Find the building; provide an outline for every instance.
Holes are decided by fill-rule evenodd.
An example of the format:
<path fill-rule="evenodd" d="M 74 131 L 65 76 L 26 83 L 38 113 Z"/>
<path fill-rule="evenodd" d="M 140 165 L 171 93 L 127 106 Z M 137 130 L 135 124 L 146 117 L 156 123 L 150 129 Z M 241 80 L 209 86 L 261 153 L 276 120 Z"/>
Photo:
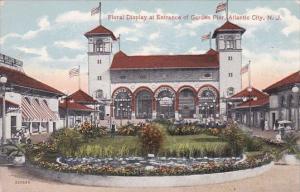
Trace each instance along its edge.
<path fill-rule="evenodd" d="M 1 85 L 1 91 L 2 99 L 4 94 L 6 103 L 5 116 L 5 138 L 9 139 L 22 127 L 29 130 L 30 133 L 51 132 L 59 127 L 58 102 L 58 98 L 63 95 L 63 93 L 27 75 L 23 70 L 23 62 L 0 53 L 0 76 L 5 76 L 7 79 L 7 83 Z M 1 124 L 0 135 L 2 138 L 2 113 L 1 116 Z M 1 108 L 2 110 L 2 102 L 0 102 Z M 3 90 L 5 85 L 5 93 Z"/>
<path fill-rule="evenodd" d="M 218 118 L 225 115 L 226 111 L 226 104 L 222 98 L 231 96 L 241 90 L 241 77 L 240 72 L 242 65 L 242 53 L 241 40 L 245 29 L 227 21 L 223 25 L 215 30 L 212 36 L 215 40 L 216 44 L 216 50 L 210 49 L 205 54 L 185 55 L 137 55 L 131 56 L 122 51 L 117 51 L 115 46 L 117 39 L 113 32 L 101 25 L 84 34 L 88 40 L 88 46 L 89 92 L 95 99 L 108 101 L 105 110 L 107 115 L 110 115 L 116 119 L 154 119 L 159 117 L 180 119 L 178 118 L 193 119 Z"/>
<path fill-rule="evenodd" d="M 300 84 L 300 70 L 294 73 L 267 87 L 263 91 L 270 95 L 269 103 L 270 101 L 270 126 L 273 127 L 276 120 L 285 120 L 292 121 L 295 127 L 299 130 L 300 124 L 299 109 L 300 111 L 300 90 L 299 92 Z"/>
<path fill-rule="evenodd" d="M 66 127 L 68 124 L 68 127 L 73 127 L 87 121 L 88 122 L 94 123 L 99 120 L 99 115 L 95 115 L 100 113 L 99 112 L 99 102 L 98 102 L 86 93 L 80 89 L 79 90 L 75 92 L 69 96 L 65 98 L 60 100 L 59 107 L 59 111 L 60 117 L 63 121 L 63 127 Z M 66 119 L 68 116 L 68 120 Z"/>
<path fill-rule="evenodd" d="M 269 121 L 269 96 L 266 94 L 253 87 L 251 88 L 247 87 L 240 92 L 234 95 L 229 99 L 227 100 L 229 116 L 234 120 L 242 124 L 246 125 L 250 127 L 263 128 L 265 127 L 265 121 Z"/>

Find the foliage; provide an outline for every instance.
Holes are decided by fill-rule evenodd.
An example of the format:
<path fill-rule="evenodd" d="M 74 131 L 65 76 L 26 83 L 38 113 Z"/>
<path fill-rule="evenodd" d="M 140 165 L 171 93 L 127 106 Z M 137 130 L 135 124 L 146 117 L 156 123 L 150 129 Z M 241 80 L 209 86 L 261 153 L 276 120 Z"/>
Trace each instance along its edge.
<path fill-rule="evenodd" d="M 28 154 L 32 154 L 27 158 L 32 164 L 42 168 L 44 168 L 61 172 L 68 172 L 84 174 L 110 175 L 129 176 L 153 176 L 176 175 L 182 175 L 203 174 L 216 173 L 232 171 L 253 168 L 261 166 L 269 163 L 273 160 L 269 154 L 260 153 L 251 155 L 249 155 L 246 160 L 238 163 L 230 160 L 221 162 L 212 162 L 195 164 L 190 168 L 179 165 L 169 166 L 163 166 L 157 165 L 154 169 L 150 170 L 146 170 L 145 167 L 137 165 L 123 165 L 115 167 L 112 165 L 94 166 L 90 164 L 70 165 L 65 166 L 57 163 L 53 161 L 49 161 L 43 158 L 39 158 L 41 153 L 43 153 L 41 145 L 37 146 L 33 146 L 28 149 Z"/>
<path fill-rule="evenodd" d="M 241 155 L 244 149 L 246 142 L 246 137 L 245 133 L 242 132 L 234 122 L 230 122 L 227 126 L 222 132 L 222 133 L 221 137 L 228 142 L 229 145 L 232 150 L 232 155 L 233 153 L 236 157 L 237 156 Z"/>
<path fill-rule="evenodd" d="M 15 144 L 11 142 L 10 142 L 6 144 L 5 144 L 1 147 L 1 151 L 2 149 L 6 155 L 11 158 L 18 156 L 21 156 L 25 154 L 25 148 L 26 144 Z"/>
<path fill-rule="evenodd" d="M 47 145 L 46 149 L 49 153 L 53 153 L 57 152 L 65 156 L 73 156 L 79 147 L 83 142 L 84 141 L 81 134 L 77 131 L 73 129 L 65 128 L 63 129 L 61 129 L 55 132 L 51 135 L 49 143 L 47 143 L 48 147 Z"/>
<path fill-rule="evenodd" d="M 163 134 L 161 130 L 156 126 L 153 124 L 147 124 L 141 129 L 140 140 L 144 151 L 142 152 L 157 154 L 162 146 L 163 142 Z"/>
<path fill-rule="evenodd" d="M 130 123 L 128 124 L 127 124 L 121 127 L 119 127 L 117 131 L 118 135 L 127 136 L 135 136 L 139 133 L 138 132 L 141 128 L 141 126 L 139 125 L 135 126 L 135 125 Z"/>
<path fill-rule="evenodd" d="M 168 131 L 170 135 L 192 135 L 199 134 L 201 131 L 197 126 L 193 125 L 173 125 L 168 127 Z"/>
<path fill-rule="evenodd" d="M 277 160 L 281 159 L 283 155 L 288 153 L 289 154 L 296 154 L 296 157 L 299 157 L 300 150 L 300 146 L 296 143 L 300 140 L 300 135 L 296 133 L 289 133 L 284 136 L 283 139 L 284 142 L 282 143 L 280 148 L 277 148 L 277 150 L 274 150 L 273 154 L 274 154 L 276 160 Z"/>
<path fill-rule="evenodd" d="M 101 126 L 100 127 L 93 125 L 88 122 L 84 122 L 81 126 L 79 130 L 80 133 L 84 135 L 85 138 L 93 138 L 100 137 L 106 135 L 107 135 L 107 127 Z"/>

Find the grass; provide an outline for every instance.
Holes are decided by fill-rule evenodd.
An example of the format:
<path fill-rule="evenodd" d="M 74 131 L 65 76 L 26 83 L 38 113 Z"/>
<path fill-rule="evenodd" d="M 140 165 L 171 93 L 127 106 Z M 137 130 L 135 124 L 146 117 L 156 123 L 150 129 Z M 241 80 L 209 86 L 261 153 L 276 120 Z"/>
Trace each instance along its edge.
<path fill-rule="evenodd" d="M 228 144 L 217 137 L 202 134 L 200 135 L 176 136 L 165 135 L 163 146 L 159 154 L 161 156 L 208 156 L 206 155 L 215 156 L 221 155 L 224 153 L 224 149 Z M 75 156 L 84 157 L 84 156 L 105 157 L 116 157 L 133 156 L 138 156 L 142 154 L 142 150 L 141 145 L 137 136 L 116 136 L 113 138 L 108 136 L 90 140 L 89 142 L 82 145 L 78 148 L 80 149 L 75 152 Z"/>

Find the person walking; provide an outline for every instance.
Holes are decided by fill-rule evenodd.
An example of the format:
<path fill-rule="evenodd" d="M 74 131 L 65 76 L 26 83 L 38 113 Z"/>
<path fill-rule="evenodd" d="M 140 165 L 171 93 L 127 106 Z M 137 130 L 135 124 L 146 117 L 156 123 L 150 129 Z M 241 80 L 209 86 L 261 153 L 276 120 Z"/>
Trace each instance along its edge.
<path fill-rule="evenodd" d="M 264 128 L 267 132 L 269 129 L 268 122 L 269 121 L 265 120 L 264 124 Z"/>
<path fill-rule="evenodd" d="M 116 128 L 115 122 L 113 122 L 111 128 L 111 138 L 114 138 L 115 134 Z"/>

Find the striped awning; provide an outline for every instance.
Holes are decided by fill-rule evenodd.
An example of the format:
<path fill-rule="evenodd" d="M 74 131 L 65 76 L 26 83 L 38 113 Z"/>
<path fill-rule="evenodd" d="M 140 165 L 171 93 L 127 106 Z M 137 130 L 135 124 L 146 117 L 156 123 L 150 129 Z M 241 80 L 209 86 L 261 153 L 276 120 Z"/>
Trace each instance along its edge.
<path fill-rule="evenodd" d="M 34 99 L 30 102 L 26 98 L 22 98 L 22 102 L 21 106 L 22 112 L 22 117 L 23 121 L 54 121 L 58 120 L 58 117 L 56 115 L 48 106 L 44 101 L 40 102 L 38 100 Z"/>

